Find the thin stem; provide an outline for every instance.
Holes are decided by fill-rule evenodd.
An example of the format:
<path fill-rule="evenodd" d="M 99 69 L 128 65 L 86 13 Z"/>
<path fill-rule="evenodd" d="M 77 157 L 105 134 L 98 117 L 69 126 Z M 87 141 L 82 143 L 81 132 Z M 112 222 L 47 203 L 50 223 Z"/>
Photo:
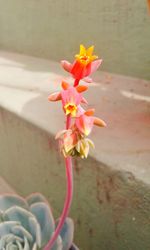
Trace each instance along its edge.
<path fill-rule="evenodd" d="M 65 220 L 69 212 L 72 200 L 73 194 L 73 180 L 72 165 L 72 161 L 71 157 L 67 157 L 66 159 L 65 157 L 66 172 L 67 186 L 67 190 L 65 202 L 62 214 L 61 215 L 59 222 L 55 231 L 52 237 L 48 243 L 45 247 L 44 250 L 50 250 L 54 244 L 55 242 L 55 241 L 60 233 L 63 226 L 65 222 Z M 69 114 L 67 117 L 66 125 L 66 129 L 69 129 L 71 125 L 71 117 Z"/>
<path fill-rule="evenodd" d="M 59 221 L 59 223 L 52 237 L 44 249 L 45 250 L 50 250 L 54 244 L 55 242 L 55 241 L 60 233 L 61 230 L 64 224 L 65 220 L 67 216 L 68 215 L 72 200 L 73 192 L 73 185 L 72 168 L 72 162 L 71 157 L 68 157 L 65 159 L 66 169 L 67 187 L 67 191 L 65 203 L 63 211 Z"/>
<path fill-rule="evenodd" d="M 74 83 L 74 87 L 78 86 L 79 83 L 79 79 L 75 79 Z"/>

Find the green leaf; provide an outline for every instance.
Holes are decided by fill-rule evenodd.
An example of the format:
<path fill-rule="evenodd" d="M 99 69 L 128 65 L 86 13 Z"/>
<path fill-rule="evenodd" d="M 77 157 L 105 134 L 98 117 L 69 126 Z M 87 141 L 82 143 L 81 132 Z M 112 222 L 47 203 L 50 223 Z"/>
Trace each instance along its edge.
<path fill-rule="evenodd" d="M 22 239 L 12 234 L 7 234 L 5 235 L 0 238 L 0 249 L 6 248 L 4 247 L 9 243 L 16 243 L 18 240 L 18 242 L 22 242 Z"/>
<path fill-rule="evenodd" d="M 30 208 L 30 212 L 31 210 L 32 214 L 34 214 L 37 219 L 37 220 L 39 223 L 41 228 L 42 246 L 46 245 L 50 238 L 55 228 L 54 220 L 52 214 L 50 207 L 45 203 L 41 202 L 33 204 Z"/>
<path fill-rule="evenodd" d="M 70 218 L 66 218 L 66 220 L 64 224 L 60 233 L 61 239 L 62 237 L 62 242 L 63 246 L 62 250 L 67 250 L 71 247 L 73 239 L 74 229 L 74 224 L 72 219 Z M 59 221 L 58 219 L 57 224 Z"/>
<path fill-rule="evenodd" d="M 58 236 L 51 250 L 62 250 L 62 240 L 60 236 Z M 68 250 L 68 249 L 67 248 L 67 250 Z"/>
<path fill-rule="evenodd" d="M 24 248 L 23 250 L 30 250 L 31 249 L 28 241 L 25 237 L 24 239 L 24 243 L 25 241 Z"/>
<path fill-rule="evenodd" d="M 15 221 L 6 221 L 8 222 L 4 222 L 0 223 L 0 237 L 4 236 L 4 235 L 12 233 L 12 230 L 14 226 L 16 226 L 20 225 L 20 223 Z"/>
<path fill-rule="evenodd" d="M 30 212 L 20 207 L 16 206 L 17 207 L 12 207 L 5 211 L 4 215 L 3 217 L 5 221 L 16 221 L 20 222 L 20 223 L 26 230 L 30 232 L 30 229 L 29 218 L 35 218 L 33 214 Z"/>
<path fill-rule="evenodd" d="M 47 200 L 45 198 L 42 194 L 38 193 L 34 193 L 32 194 L 26 198 L 26 200 L 29 206 L 31 206 L 31 205 L 36 203 L 43 202 L 47 204 L 48 204 Z"/>
<path fill-rule="evenodd" d="M 4 211 L 14 206 L 18 206 L 24 208 L 28 210 L 29 208 L 27 202 L 26 203 L 25 199 L 21 198 L 20 196 L 14 195 L 10 194 L 12 195 L 0 195 L 0 210 L 3 211 Z"/>
<path fill-rule="evenodd" d="M 14 226 L 11 230 L 12 233 L 23 239 L 25 238 L 31 243 L 33 243 L 34 240 L 33 237 L 30 232 L 27 231 L 24 227 L 20 225 L 15 225 L 17 226 Z"/>
<path fill-rule="evenodd" d="M 29 219 L 30 227 L 30 231 L 34 239 L 34 243 L 35 241 L 37 245 L 39 247 L 41 247 L 41 237 L 42 239 L 41 234 L 41 229 L 39 224 L 35 218 L 31 218 Z"/>
<path fill-rule="evenodd" d="M 17 245 L 11 242 L 7 244 L 5 249 L 8 250 L 18 250 L 18 249 Z"/>

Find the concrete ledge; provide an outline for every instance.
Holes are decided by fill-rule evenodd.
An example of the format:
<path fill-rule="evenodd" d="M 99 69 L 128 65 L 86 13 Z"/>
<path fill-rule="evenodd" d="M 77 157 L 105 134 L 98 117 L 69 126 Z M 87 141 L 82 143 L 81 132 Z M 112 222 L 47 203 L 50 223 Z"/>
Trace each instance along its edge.
<path fill-rule="evenodd" d="M 149 232 L 150 228 L 150 190 L 149 186 L 150 178 L 150 159 L 149 154 L 150 146 L 149 133 L 150 129 L 148 108 L 150 100 L 148 91 L 150 86 L 147 81 L 110 74 L 103 72 L 97 73 L 94 78 L 95 80 L 86 96 L 91 106 L 96 108 L 97 114 L 107 122 L 107 129 L 95 129 L 91 137 L 96 145 L 96 151 L 92 152 L 87 161 L 75 160 L 74 165 L 75 194 L 71 214 L 76 224 L 76 242 L 82 249 L 91 250 L 111 250 L 115 249 L 120 250 L 130 249 L 135 250 L 149 250 L 150 242 Z M 54 139 L 54 135 L 62 126 L 64 119 L 63 115 L 58 104 L 48 103 L 47 98 L 48 94 L 58 89 L 62 76 L 68 80 L 58 64 L 45 60 L 20 55 L 1 52 L 0 57 L 0 104 L 0 136 L 1 140 L 0 161 L 1 175 L 23 196 L 35 191 L 41 192 L 48 197 L 55 210 L 54 215 L 58 216 L 61 211 L 65 193 L 65 174 L 63 160 L 57 151 L 57 144 Z"/>
<path fill-rule="evenodd" d="M 85 95 L 89 101 L 90 107 L 96 107 L 97 115 L 102 118 L 107 122 L 107 129 L 95 129 L 92 135 L 92 138 L 96 145 L 96 150 L 90 154 L 98 160 L 116 169 L 130 171 L 138 178 L 150 184 L 150 170 L 149 166 L 150 162 L 150 118 L 149 113 L 150 95 L 150 85 L 148 81 L 111 74 L 103 72 L 97 73 L 94 78 L 96 82 L 91 85 L 89 92 Z M 62 129 L 64 119 L 63 114 L 60 110 L 60 105 L 47 102 L 48 94 L 58 90 L 61 82 L 62 78 L 71 81 L 64 73 L 59 64 L 45 60 L 35 58 L 1 51 L 0 56 L 0 105 L 5 108 L 41 128 L 54 135 L 60 129 Z"/>
<path fill-rule="evenodd" d="M 10 193 L 15 193 L 15 191 L 11 188 L 9 184 L 7 183 L 6 182 L 1 176 L 0 179 L 0 196 L 1 194 Z"/>

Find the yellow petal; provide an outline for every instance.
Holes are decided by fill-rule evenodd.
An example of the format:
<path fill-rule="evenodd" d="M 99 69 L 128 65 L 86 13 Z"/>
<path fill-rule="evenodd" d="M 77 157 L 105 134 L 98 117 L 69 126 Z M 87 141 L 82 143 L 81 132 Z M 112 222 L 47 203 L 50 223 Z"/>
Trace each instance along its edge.
<path fill-rule="evenodd" d="M 80 154 L 80 144 L 81 144 L 79 140 L 75 147 L 78 153 L 79 152 Z"/>
<path fill-rule="evenodd" d="M 86 52 L 87 55 L 91 57 L 94 49 L 94 46 L 92 46 L 88 48 Z"/>
<path fill-rule="evenodd" d="M 92 140 L 88 139 L 86 139 L 89 145 L 93 148 L 95 148 L 95 146 Z"/>
<path fill-rule="evenodd" d="M 85 139 L 84 144 L 84 154 L 85 158 L 87 158 L 89 151 L 89 145 L 87 141 Z"/>
<path fill-rule="evenodd" d="M 93 61 L 99 57 L 95 55 L 94 55 L 90 57 L 91 59 L 91 61 Z"/>
<path fill-rule="evenodd" d="M 80 56 L 83 55 L 87 54 L 86 53 L 86 49 L 81 43 L 80 48 Z"/>
<path fill-rule="evenodd" d="M 65 113 L 66 115 L 70 114 L 70 111 L 67 109 L 65 109 Z"/>
<path fill-rule="evenodd" d="M 71 113 L 72 117 L 75 117 L 76 115 L 76 110 L 73 110 Z"/>

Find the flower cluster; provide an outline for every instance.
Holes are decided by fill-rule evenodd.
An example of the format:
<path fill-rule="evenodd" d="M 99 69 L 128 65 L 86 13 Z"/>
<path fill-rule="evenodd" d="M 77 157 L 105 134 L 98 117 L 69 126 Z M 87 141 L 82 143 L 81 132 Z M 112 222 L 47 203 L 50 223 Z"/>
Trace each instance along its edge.
<path fill-rule="evenodd" d="M 75 56 L 75 60 L 72 64 L 65 60 L 61 62 L 63 68 L 71 74 L 75 80 L 73 87 L 68 83 L 63 81 L 61 85 L 62 89 L 60 92 L 57 92 L 50 95 L 49 98 L 50 101 L 62 101 L 62 107 L 64 112 L 67 117 L 67 124 L 66 129 L 61 131 L 56 134 L 56 139 L 59 139 L 61 152 L 63 153 L 64 157 L 71 156 L 79 156 L 82 158 L 87 158 L 89 151 L 90 146 L 94 147 L 93 142 L 87 137 L 91 132 L 94 124 L 101 127 L 105 127 L 106 125 L 104 121 L 94 116 L 95 109 L 84 110 L 81 104 L 87 104 L 86 99 L 81 94 L 89 88 L 84 85 L 79 85 L 79 82 L 81 79 L 91 83 L 92 79 L 88 77 L 94 72 L 95 72 L 100 65 L 102 61 L 97 59 L 97 56 L 93 55 L 94 46 L 92 46 L 87 49 L 82 45 L 80 45 L 80 53 Z"/>

